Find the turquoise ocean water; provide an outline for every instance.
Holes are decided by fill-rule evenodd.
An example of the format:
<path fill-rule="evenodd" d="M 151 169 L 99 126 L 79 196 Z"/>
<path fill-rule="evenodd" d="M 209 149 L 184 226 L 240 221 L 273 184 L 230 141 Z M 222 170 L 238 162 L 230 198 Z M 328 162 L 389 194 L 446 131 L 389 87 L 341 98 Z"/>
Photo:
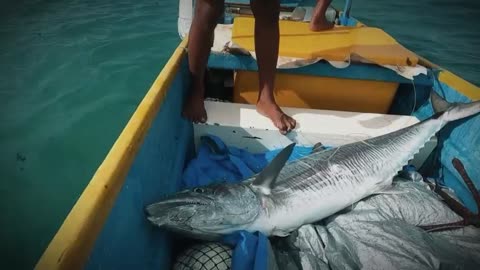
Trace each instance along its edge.
<path fill-rule="evenodd" d="M 84 0 L 38 1 L 5 1 L 0 11 L 0 189 L 0 227 L 1 255 L 0 266 L 9 265 L 17 269 L 32 268 L 129 118 L 180 40 L 177 33 L 177 15 L 178 1 L 127 0 Z M 478 32 L 480 13 L 480 1 L 415 0 L 393 1 L 376 0 L 362 1 L 355 0 L 352 14 L 367 24 L 382 27 L 407 47 L 480 86 L 480 36 Z M 334 0 L 334 5 L 343 6 L 343 1 Z"/>

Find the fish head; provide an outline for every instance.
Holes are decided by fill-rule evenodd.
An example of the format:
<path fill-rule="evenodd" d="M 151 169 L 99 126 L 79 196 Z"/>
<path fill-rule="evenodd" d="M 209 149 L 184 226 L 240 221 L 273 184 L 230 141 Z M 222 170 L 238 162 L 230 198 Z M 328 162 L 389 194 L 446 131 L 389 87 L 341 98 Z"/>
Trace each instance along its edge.
<path fill-rule="evenodd" d="M 247 184 L 227 184 L 223 183 L 189 189 L 178 192 L 156 203 L 147 206 L 146 211 L 148 216 L 148 220 L 157 226 L 198 239 L 209 240 L 217 239 L 223 235 L 243 228 L 254 221 L 260 212 L 259 201 L 257 195 L 251 187 Z"/>

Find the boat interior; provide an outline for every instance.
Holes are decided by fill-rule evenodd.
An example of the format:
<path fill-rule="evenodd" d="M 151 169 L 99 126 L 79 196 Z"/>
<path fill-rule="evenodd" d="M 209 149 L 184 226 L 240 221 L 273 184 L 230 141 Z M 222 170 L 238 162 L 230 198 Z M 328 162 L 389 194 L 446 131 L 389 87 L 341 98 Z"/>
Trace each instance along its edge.
<path fill-rule="evenodd" d="M 434 114 L 429 95 L 434 91 L 450 102 L 469 102 L 480 99 L 478 88 L 409 50 L 382 29 L 366 26 L 350 15 L 351 1 L 340 11 L 332 6 L 327 12 L 327 18 L 336 23 L 334 29 L 318 32 L 309 31 L 308 24 L 316 0 L 281 0 L 279 57 L 275 85 L 275 99 L 284 111 L 297 120 L 297 128 L 285 136 L 280 134 L 270 121 L 256 112 L 255 108 L 258 92 L 258 73 L 254 44 L 254 18 L 246 0 L 226 0 L 225 12 L 217 27 L 205 77 L 207 122 L 203 124 L 192 124 L 181 117 L 182 104 L 190 88 L 187 37 L 193 13 L 192 1 L 179 1 L 178 33 L 183 40 L 166 66 L 170 71 L 160 74 L 142 103 L 117 143 L 121 147 L 127 145 L 126 157 L 117 162 L 114 150 L 92 181 L 95 190 L 102 186 L 103 176 L 125 176 L 125 183 L 116 184 L 117 179 L 111 180 L 119 195 L 107 195 L 99 203 L 107 202 L 113 205 L 111 209 L 96 205 L 91 207 L 101 209 L 106 221 L 97 234 L 84 233 L 92 239 L 92 251 L 74 242 L 64 255 L 54 243 L 45 256 L 45 262 L 59 254 L 58 262 L 63 258 L 75 261 L 76 251 L 84 251 L 87 256 L 86 268 L 92 269 L 125 267 L 170 269 L 176 258 L 197 241 L 160 230 L 146 221 L 144 207 L 167 195 L 201 182 L 184 182 L 194 173 L 186 173 L 193 163 L 198 168 L 202 166 L 200 153 L 205 150 L 205 137 L 212 136 L 220 140 L 219 146 L 231 150 L 227 157 L 241 159 L 241 155 L 262 155 L 267 164 L 278 151 L 293 142 L 310 150 L 319 142 L 328 147 L 334 147 L 378 136 L 418 123 Z M 451 160 L 459 158 L 476 186 L 480 188 L 480 149 L 480 117 L 471 117 L 450 124 L 430 140 L 409 164 L 425 178 L 435 179 L 434 183 L 453 190 L 460 202 L 474 214 L 477 210 L 477 205 L 469 188 Z M 330 259 L 327 267 L 339 267 L 357 255 L 339 249 Z M 423 258 L 421 253 L 401 253 L 397 262 L 409 263 L 409 258 Z M 79 201 L 79 207 L 89 203 L 89 196 L 97 192 L 89 187 Z M 119 168 L 115 174 L 108 171 L 128 158 L 132 160 L 131 168 Z M 56 235 L 60 248 L 69 230 L 63 229 Z M 168 91 L 160 93 L 156 88 L 168 78 Z M 151 117 L 149 126 L 134 126 L 143 121 L 147 114 Z M 152 107 L 160 95 L 163 99 L 157 113 Z M 74 228 L 76 219 L 68 219 L 64 228 Z M 418 213 L 424 211 L 418 204 L 408 206 Z M 366 239 L 380 246 L 379 237 Z M 450 213 L 448 209 L 439 207 L 434 211 Z M 309 247 L 323 245 L 319 242 L 304 244 Z M 224 171 L 215 167 L 205 174 L 213 175 L 215 170 Z M 448 251 L 442 250 L 439 256 L 448 257 Z M 359 220 L 348 220 L 345 228 L 354 223 Z M 408 243 L 427 239 L 419 236 Z M 414 246 L 409 250 L 419 250 L 426 247 Z M 370 246 L 359 246 L 360 253 Z M 417 235 L 413 229 L 406 235 Z M 399 249 L 397 243 L 388 248 Z M 349 266 L 360 267 L 357 261 Z M 412 270 L 420 264 L 410 264 Z M 372 207 L 381 207 L 386 201 Z M 312 256 L 330 256 L 318 253 Z M 336 266 L 336 260 L 344 260 Z M 134 149 L 139 144 L 138 154 Z M 256 173 L 251 167 L 249 173 Z"/>
<path fill-rule="evenodd" d="M 227 145 L 258 152 L 271 151 L 285 146 L 292 142 L 306 146 L 311 146 L 319 142 L 331 146 L 337 146 L 386 133 L 412 124 L 431 116 L 432 111 L 429 99 L 432 91 L 437 91 L 449 99 L 467 101 L 465 97 L 439 80 L 440 68 L 405 48 L 387 33 L 380 29 L 366 26 L 332 7 L 326 12 L 336 24 L 335 29 L 319 33 L 308 31 L 308 17 L 314 5 L 304 5 L 299 9 L 298 5 L 287 4 L 282 7 L 280 26 L 280 49 L 276 83 L 275 96 L 279 105 L 298 119 L 299 128 L 285 137 L 277 133 L 274 127 L 254 111 L 258 90 L 258 68 L 255 60 L 253 31 L 254 19 L 247 5 L 227 2 L 225 15 L 217 28 L 205 78 L 208 120 L 206 124 L 194 125 L 194 137 L 197 150 L 202 141 L 202 136 L 214 134 Z M 443 168 L 458 146 L 469 147 L 479 138 L 470 137 L 461 142 L 445 144 L 453 130 L 467 121 L 465 120 L 447 127 L 439 136 L 432 138 L 410 163 L 422 176 L 435 177 L 444 174 L 448 180 L 444 184 L 454 189 L 463 202 L 474 210 L 475 204 L 467 198 L 472 195 L 464 187 L 460 179 L 453 180 L 454 171 Z M 177 245 L 176 253 L 185 250 L 185 241 Z M 475 160 L 466 157 L 465 163 Z M 463 133 L 457 129 L 456 136 Z"/>
<path fill-rule="evenodd" d="M 398 43 L 394 38 L 381 29 L 366 26 L 349 15 L 350 0 L 346 7 L 347 14 L 332 7 L 327 11 L 327 17 L 337 24 L 334 29 L 319 33 L 308 31 L 309 16 L 315 2 L 292 3 L 283 5 L 281 9 L 279 58 L 276 81 L 275 97 L 280 106 L 297 118 L 300 127 L 285 138 L 275 132 L 275 128 L 253 110 L 258 92 L 258 69 L 255 58 L 253 33 L 254 19 L 247 5 L 227 1 L 225 15 L 218 24 L 205 78 L 208 120 L 206 124 L 194 126 L 195 143 L 198 150 L 202 135 L 216 134 L 225 144 L 257 152 L 268 151 L 281 148 L 292 142 L 302 145 L 311 146 L 319 142 L 333 147 L 386 133 L 412 124 L 430 117 L 433 113 L 430 102 L 430 93 L 435 91 L 451 101 L 465 102 L 472 101 L 465 94 L 440 80 L 442 69 Z M 469 118 L 450 125 L 426 144 L 410 163 L 422 176 L 440 179 L 443 185 L 454 190 L 459 198 L 472 211 L 476 211 L 476 205 L 471 199 L 472 195 L 451 165 L 451 158 L 461 157 L 472 175 L 479 173 L 473 164 L 479 158 L 466 153 L 480 140 L 477 135 L 467 134 L 470 127 L 479 127 L 479 120 Z M 183 242 L 176 251 L 181 252 L 185 247 Z M 327 118 L 333 115 L 335 119 L 330 122 Z"/>

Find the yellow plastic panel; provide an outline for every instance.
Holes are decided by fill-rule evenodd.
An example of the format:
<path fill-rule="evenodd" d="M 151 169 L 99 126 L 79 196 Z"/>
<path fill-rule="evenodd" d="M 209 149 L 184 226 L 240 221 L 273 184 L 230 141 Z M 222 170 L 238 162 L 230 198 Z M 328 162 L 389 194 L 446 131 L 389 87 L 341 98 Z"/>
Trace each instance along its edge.
<path fill-rule="evenodd" d="M 280 20 L 280 36 L 279 55 L 284 56 L 310 59 L 319 57 L 331 61 L 345 61 L 354 57 L 359 56 L 373 63 L 403 66 L 415 66 L 418 61 L 418 56 L 405 48 L 389 35 L 380 29 L 368 27 L 337 27 L 328 31 L 314 32 L 310 31 L 308 27 L 308 23 L 302 22 Z M 250 17 L 239 17 L 234 20 L 234 24 L 232 32 L 232 39 L 234 43 L 250 51 L 254 51 L 254 18 Z"/>
<path fill-rule="evenodd" d="M 398 87 L 398 83 L 344 79 L 280 73 L 276 75 L 275 88 L 275 97 L 279 106 L 314 109 L 338 110 L 359 112 L 382 113 L 387 113 Z M 234 98 L 234 102 L 238 103 L 255 104 L 258 97 L 258 72 L 240 71 L 235 74 Z"/>

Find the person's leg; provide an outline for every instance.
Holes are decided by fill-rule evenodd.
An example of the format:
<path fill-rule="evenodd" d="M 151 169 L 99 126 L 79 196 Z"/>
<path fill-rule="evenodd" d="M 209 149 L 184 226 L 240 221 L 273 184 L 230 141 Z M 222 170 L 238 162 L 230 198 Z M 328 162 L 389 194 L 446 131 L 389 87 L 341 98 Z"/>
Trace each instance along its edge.
<path fill-rule="evenodd" d="M 214 32 L 217 22 L 223 11 L 224 0 L 196 0 L 195 12 L 188 38 L 188 46 L 189 68 L 192 78 L 192 85 L 190 94 L 183 108 L 183 116 L 196 123 L 207 121 L 207 116 L 204 105 L 204 77 L 211 48 L 213 45 Z"/>
<path fill-rule="evenodd" d="M 255 19 L 255 49 L 259 71 L 259 94 L 257 104 L 257 111 L 263 115 L 269 118 L 282 134 L 287 133 L 295 127 L 296 123 L 294 119 L 284 113 L 276 103 L 273 94 L 279 45 L 279 11 L 280 5 L 279 0 L 250 0 L 251 6 Z"/>
<path fill-rule="evenodd" d="M 325 30 L 333 28 L 334 24 L 326 19 L 326 11 L 332 1 L 333 0 L 318 0 L 315 9 L 314 9 L 310 23 L 310 29 L 313 31 L 318 31 Z"/>

